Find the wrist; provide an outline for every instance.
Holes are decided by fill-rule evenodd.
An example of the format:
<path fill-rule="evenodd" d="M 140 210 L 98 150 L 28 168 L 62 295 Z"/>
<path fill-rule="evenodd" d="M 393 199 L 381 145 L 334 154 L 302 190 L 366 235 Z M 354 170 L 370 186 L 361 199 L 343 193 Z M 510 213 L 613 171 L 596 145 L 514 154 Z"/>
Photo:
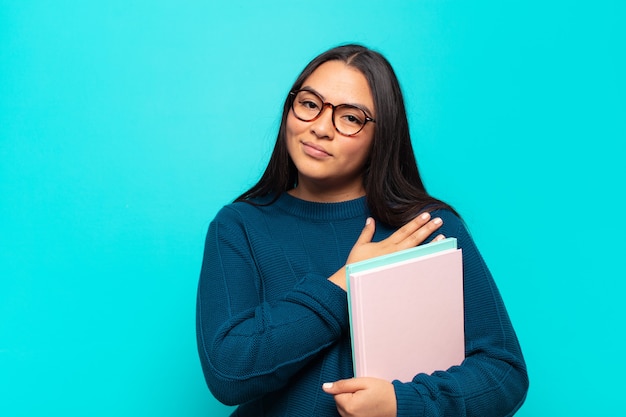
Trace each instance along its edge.
<path fill-rule="evenodd" d="M 347 290 L 346 277 L 345 266 L 344 266 L 336 272 L 330 277 L 327 279 L 345 291 Z"/>

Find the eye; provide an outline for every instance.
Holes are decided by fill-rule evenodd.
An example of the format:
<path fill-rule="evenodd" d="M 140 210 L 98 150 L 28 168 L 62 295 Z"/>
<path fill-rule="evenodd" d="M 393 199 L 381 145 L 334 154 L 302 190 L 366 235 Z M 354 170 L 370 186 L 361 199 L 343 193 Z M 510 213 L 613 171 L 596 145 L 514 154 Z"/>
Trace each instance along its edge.
<path fill-rule="evenodd" d="M 309 91 L 304 90 L 299 92 L 295 98 L 294 104 L 294 108 L 297 114 L 299 111 L 299 117 L 307 119 L 317 116 L 321 110 L 323 105 L 321 99 L 315 94 Z"/>
<path fill-rule="evenodd" d="M 315 101 L 307 99 L 302 99 L 299 101 L 299 105 L 308 110 L 318 110 L 319 108 L 319 104 Z"/>
<path fill-rule="evenodd" d="M 358 108 L 351 106 L 346 105 L 344 106 L 339 106 L 336 111 L 339 120 L 342 124 L 346 124 L 354 126 L 362 126 L 365 122 L 366 116 L 362 110 Z"/>
<path fill-rule="evenodd" d="M 348 115 L 344 116 L 347 122 L 354 124 L 361 125 L 363 124 L 363 120 L 358 117 L 354 115 Z"/>

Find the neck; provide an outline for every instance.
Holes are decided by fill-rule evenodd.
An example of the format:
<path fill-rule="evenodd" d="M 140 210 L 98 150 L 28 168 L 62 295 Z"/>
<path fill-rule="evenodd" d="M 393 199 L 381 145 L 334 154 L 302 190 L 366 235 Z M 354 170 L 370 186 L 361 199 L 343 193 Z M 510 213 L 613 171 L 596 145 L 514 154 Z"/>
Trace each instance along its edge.
<path fill-rule="evenodd" d="M 287 192 L 294 197 L 307 201 L 314 202 L 332 203 L 353 200 L 361 197 L 365 195 L 365 191 L 362 183 L 348 188 L 344 187 L 340 188 L 333 188 L 326 186 L 315 186 L 312 184 L 306 184 L 300 183 L 295 187 Z"/>

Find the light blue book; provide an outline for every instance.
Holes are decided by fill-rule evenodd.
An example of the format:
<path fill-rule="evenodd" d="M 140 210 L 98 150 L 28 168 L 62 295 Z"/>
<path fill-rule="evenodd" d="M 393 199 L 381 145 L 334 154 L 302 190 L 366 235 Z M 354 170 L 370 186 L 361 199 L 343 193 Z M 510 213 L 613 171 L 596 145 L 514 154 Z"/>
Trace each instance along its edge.
<path fill-rule="evenodd" d="M 392 263 L 402 262 L 408 260 L 446 250 L 453 249 L 457 249 L 457 239 L 450 237 L 442 240 L 421 245 L 404 250 L 358 262 L 347 265 L 346 270 L 347 278 L 350 274 L 360 272 L 388 265 Z"/>

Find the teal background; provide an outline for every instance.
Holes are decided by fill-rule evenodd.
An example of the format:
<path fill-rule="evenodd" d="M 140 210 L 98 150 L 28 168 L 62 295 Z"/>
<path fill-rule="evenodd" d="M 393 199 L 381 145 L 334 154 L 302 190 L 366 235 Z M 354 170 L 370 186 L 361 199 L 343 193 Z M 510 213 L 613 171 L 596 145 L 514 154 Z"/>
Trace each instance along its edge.
<path fill-rule="evenodd" d="M 625 72 L 624 1 L 408 1 L 312 2 L 284 1 L 20 1 L 0 0 L 0 408 L 2 416 L 226 416 L 229 409 L 213 400 L 204 383 L 195 347 L 195 294 L 206 228 L 217 210 L 257 180 L 268 159 L 278 125 L 281 104 L 297 74 L 314 55 L 340 43 L 356 40 L 383 52 L 394 65 L 405 92 L 416 151 L 429 192 L 453 204 L 464 216 L 498 283 L 523 346 L 532 384 L 520 416 L 623 415 L 625 283 L 622 243 L 624 238 Z"/>

